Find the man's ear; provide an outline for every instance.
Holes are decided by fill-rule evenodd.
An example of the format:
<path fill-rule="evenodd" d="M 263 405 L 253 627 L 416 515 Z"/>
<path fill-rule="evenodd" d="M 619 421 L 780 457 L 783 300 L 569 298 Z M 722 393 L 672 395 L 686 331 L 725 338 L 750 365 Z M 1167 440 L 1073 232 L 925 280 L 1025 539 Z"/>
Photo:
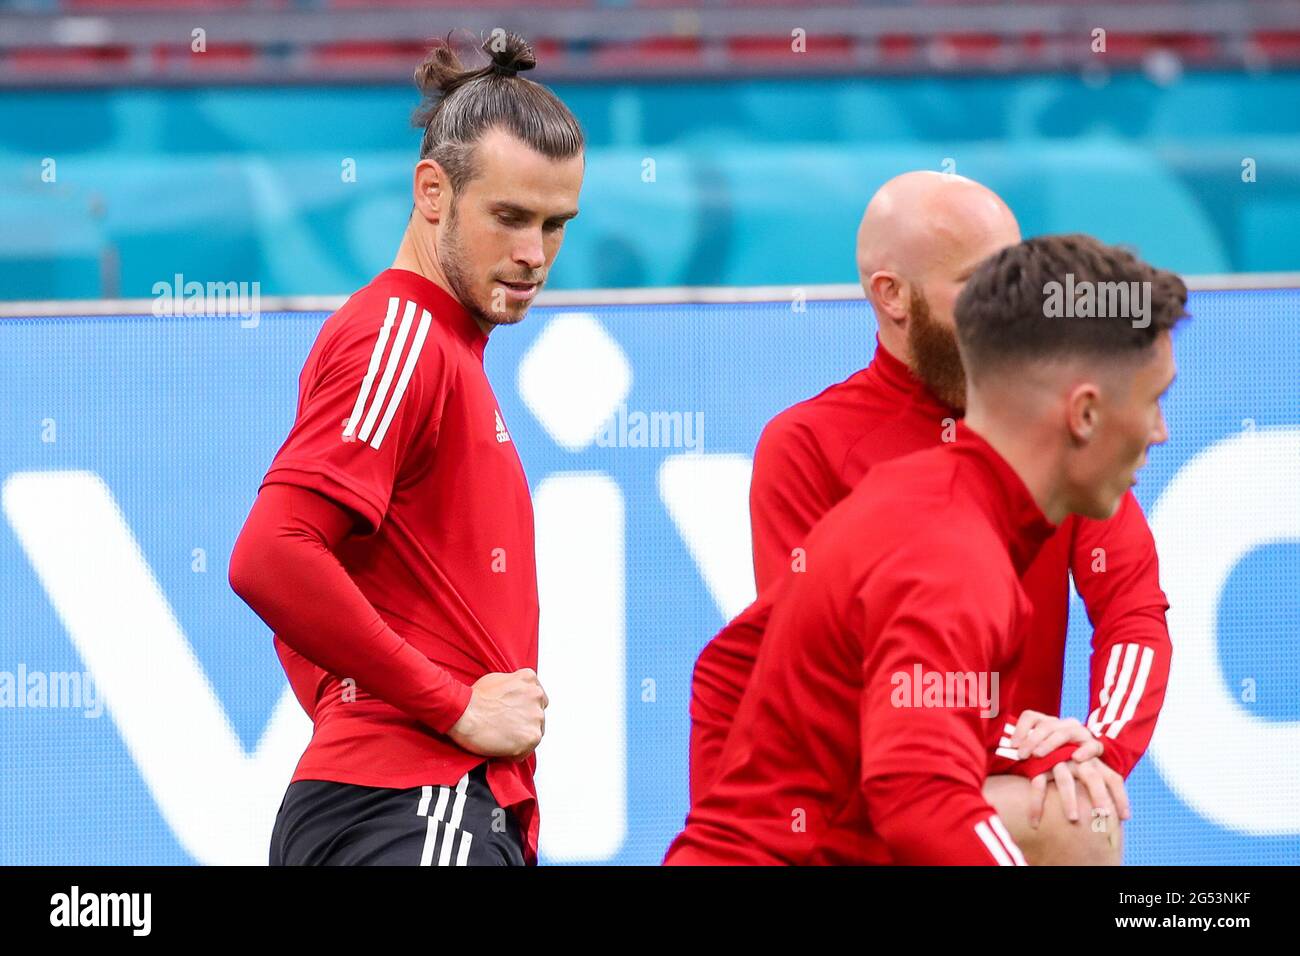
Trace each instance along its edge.
<path fill-rule="evenodd" d="M 1085 444 L 1095 439 L 1100 423 L 1100 390 L 1097 384 L 1090 382 L 1082 382 L 1072 389 L 1067 399 L 1067 412 L 1069 428 L 1072 440 L 1077 444 Z"/>
<path fill-rule="evenodd" d="M 895 324 L 902 323 L 908 317 L 907 298 L 907 289 L 902 279 L 895 273 L 884 271 L 877 271 L 868 276 L 867 287 L 872 301 L 882 314 L 879 319 L 890 321 Z"/>
<path fill-rule="evenodd" d="M 415 167 L 413 179 L 413 196 L 416 212 L 429 223 L 437 223 L 444 217 L 449 209 L 452 196 L 450 184 L 443 168 L 435 160 L 425 158 L 419 161 Z"/>

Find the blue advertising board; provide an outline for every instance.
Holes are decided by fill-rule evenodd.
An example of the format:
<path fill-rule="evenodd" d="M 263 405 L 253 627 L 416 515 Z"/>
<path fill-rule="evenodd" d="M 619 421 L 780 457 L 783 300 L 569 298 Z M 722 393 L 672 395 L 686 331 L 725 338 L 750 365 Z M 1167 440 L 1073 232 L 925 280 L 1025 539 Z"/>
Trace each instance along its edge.
<path fill-rule="evenodd" d="M 7 794 L 0 806 L 0 864 L 107 864 L 264 863 L 273 815 L 310 728 L 277 663 L 267 628 L 228 588 L 227 558 L 265 470 L 293 420 L 299 370 L 325 314 L 267 313 L 252 321 L 212 315 L 0 319 L 0 498 L 0 768 Z M 540 675 L 552 702 L 539 759 L 543 863 L 656 864 L 685 816 L 689 678 L 698 649 L 753 596 L 746 496 L 755 441 L 770 416 L 866 364 L 874 345 L 874 318 L 861 300 L 535 308 L 521 325 L 496 331 L 487 349 L 487 368 L 535 495 L 542 612 Z M 1135 490 L 1156 534 L 1175 650 L 1168 699 L 1152 747 L 1128 782 L 1135 813 L 1126 830 L 1126 863 L 1300 863 L 1300 404 L 1300 290 L 1195 292 L 1175 342 L 1179 375 L 1164 404 L 1171 439 L 1153 452 Z M 1085 716 L 1089 625 L 1074 597 L 1062 713 Z"/>

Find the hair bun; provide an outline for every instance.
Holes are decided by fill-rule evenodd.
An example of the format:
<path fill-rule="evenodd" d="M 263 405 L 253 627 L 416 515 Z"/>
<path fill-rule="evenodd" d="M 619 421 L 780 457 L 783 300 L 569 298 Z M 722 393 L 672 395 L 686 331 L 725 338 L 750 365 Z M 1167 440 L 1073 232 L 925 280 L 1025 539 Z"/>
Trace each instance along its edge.
<path fill-rule="evenodd" d="M 491 58 L 491 70 L 498 75 L 512 77 L 522 71 L 533 69 L 536 65 L 536 57 L 530 44 L 520 35 L 503 31 L 499 29 L 494 30 L 482 46 L 483 51 Z"/>
<path fill-rule="evenodd" d="M 415 70 L 414 80 L 423 97 L 423 103 L 413 113 L 413 125 L 426 126 L 440 102 L 458 89 L 472 81 L 491 76 L 513 77 L 521 71 L 532 69 L 537 65 L 532 46 L 520 35 L 496 28 L 481 45 L 481 50 L 489 56 L 490 62 L 483 67 L 467 69 L 456 52 L 452 40 L 454 31 L 443 40 L 435 44 L 425 59 Z"/>

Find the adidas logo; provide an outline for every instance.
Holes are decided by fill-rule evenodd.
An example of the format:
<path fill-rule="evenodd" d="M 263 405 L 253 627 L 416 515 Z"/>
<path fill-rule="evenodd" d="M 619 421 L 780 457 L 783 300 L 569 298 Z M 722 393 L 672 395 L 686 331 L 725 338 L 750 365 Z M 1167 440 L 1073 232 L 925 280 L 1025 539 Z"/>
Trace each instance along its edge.
<path fill-rule="evenodd" d="M 496 439 L 499 443 L 505 443 L 511 441 L 510 436 L 506 428 L 498 409 L 495 411 Z"/>

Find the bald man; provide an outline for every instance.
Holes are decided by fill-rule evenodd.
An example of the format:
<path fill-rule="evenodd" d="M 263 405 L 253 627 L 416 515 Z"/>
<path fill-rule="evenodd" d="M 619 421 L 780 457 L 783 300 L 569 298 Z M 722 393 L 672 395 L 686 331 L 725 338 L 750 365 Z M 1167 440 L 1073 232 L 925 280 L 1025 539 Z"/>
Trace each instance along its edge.
<path fill-rule="evenodd" d="M 665 864 L 1024 865 L 1029 858 L 983 792 L 991 749 L 1000 749 L 1001 722 L 953 693 L 900 696 L 900 676 L 1010 673 L 1036 633 L 1024 576 L 1042 546 L 1074 514 L 1104 521 L 1116 514 L 1151 446 L 1169 437 L 1159 403 L 1175 374 L 1171 331 L 1185 314 L 1186 288 L 1179 278 L 1085 235 L 1037 237 L 1002 250 L 979 266 L 956 303 L 956 324 L 968 378 L 969 417 L 953 426 L 957 439 L 878 465 L 806 534 L 807 570 L 780 581 L 771 620 L 714 780 L 666 854 Z M 1135 281 L 1151 293 L 1140 325 L 1130 310 L 1104 307 L 1089 317 L 1053 318 L 1044 304 L 1050 289 L 1071 275 L 1085 285 Z"/>
<path fill-rule="evenodd" d="M 709 787 L 759 649 L 775 597 L 785 582 L 808 568 L 803 542 L 810 528 L 878 464 L 953 440 L 964 410 L 966 383 L 954 329 L 953 306 L 966 281 L 985 258 L 1021 240 L 1015 216 L 995 193 L 965 177 L 913 171 L 890 180 L 871 199 L 858 232 L 857 260 L 862 285 L 878 319 L 877 349 L 871 365 L 779 415 L 764 430 L 756 451 L 750 498 L 757 600 L 707 644 L 696 664 L 692 685 L 691 800 L 694 805 Z M 1152 536 L 1131 492 L 1109 521 L 1067 517 L 1024 575 L 1024 586 L 1035 608 L 1034 630 L 1012 674 L 1000 674 L 991 718 L 1008 722 L 990 763 L 986 794 L 1031 863 L 1117 863 L 1120 859 L 1119 820 L 1129 815 L 1123 781 L 1150 742 L 1167 683 L 1170 649 Z M 1059 713 L 1071 572 L 1094 625 L 1088 724 L 1053 717 Z"/>

